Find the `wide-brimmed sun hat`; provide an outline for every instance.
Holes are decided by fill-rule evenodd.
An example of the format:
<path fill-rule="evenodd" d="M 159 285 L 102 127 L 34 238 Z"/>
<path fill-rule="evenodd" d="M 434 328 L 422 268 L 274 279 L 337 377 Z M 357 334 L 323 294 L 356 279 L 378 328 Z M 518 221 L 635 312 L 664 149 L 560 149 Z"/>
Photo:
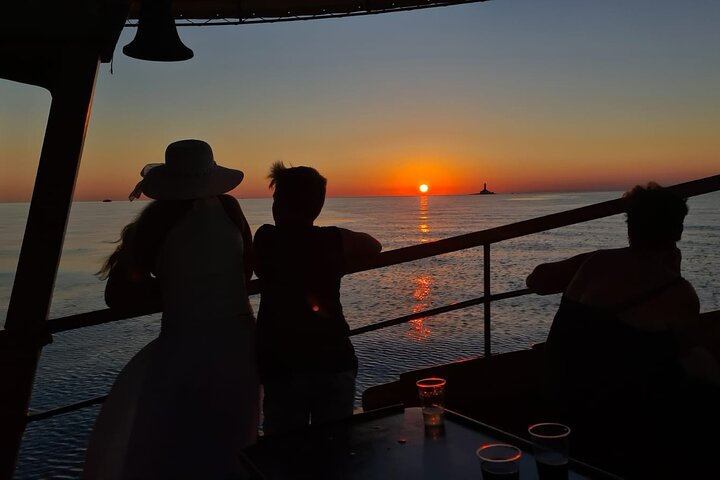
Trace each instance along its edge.
<path fill-rule="evenodd" d="M 139 197 L 141 193 L 152 199 L 165 200 L 178 200 L 210 197 L 226 193 L 240 184 L 244 176 L 242 171 L 217 165 L 210 145 L 201 140 L 190 139 L 173 142 L 169 144 L 165 152 L 165 163 L 155 163 L 146 165 L 141 172 L 142 178 L 128 198 L 132 200 Z"/>

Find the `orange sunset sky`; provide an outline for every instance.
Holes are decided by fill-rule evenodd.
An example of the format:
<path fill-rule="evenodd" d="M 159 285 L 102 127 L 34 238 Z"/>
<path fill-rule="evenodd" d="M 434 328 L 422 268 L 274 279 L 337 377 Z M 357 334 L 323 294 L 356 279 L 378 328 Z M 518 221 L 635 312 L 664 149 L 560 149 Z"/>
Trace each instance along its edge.
<path fill-rule="evenodd" d="M 146 62 L 125 57 L 121 50 L 133 37 L 134 29 L 125 29 L 116 48 L 114 63 L 101 65 L 75 196 L 76 200 L 127 199 L 145 163 L 160 162 L 167 143 L 182 138 L 203 138 L 213 146 L 218 164 L 243 169 L 247 178 L 233 193 L 240 197 L 269 197 L 266 175 L 272 162 L 314 166 L 329 179 L 329 196 L 415 195 L 423 182 L 432 194 L 463 194 L 481 191 L 484 182 L 497 193 L 534 191 L 620 190 L 650 180 L 670 184 L 720 173 L 720 3 L 713 0 L 665 1 L 496 0 L 492 2 L 352 18 L 259 25 L 180 28 L 180 36 L 196 55 L 191 61 L 170 64 Z M 30 196 L 51 96 L 45 90 L 0 80 L 0 201 L 28 201 Z"/>

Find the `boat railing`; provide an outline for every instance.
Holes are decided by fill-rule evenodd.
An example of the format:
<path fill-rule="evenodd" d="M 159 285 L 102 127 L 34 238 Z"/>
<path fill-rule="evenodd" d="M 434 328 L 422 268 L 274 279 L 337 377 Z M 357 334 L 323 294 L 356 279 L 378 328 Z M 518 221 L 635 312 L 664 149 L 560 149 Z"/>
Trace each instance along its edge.
<path fill-rule="evenodd" d="M 480 231 L 383 252 L 347 268 L 346 274 L 350 274 L 404 263 L 471 248 L 483 247 L 483 296 L 386 320 L 353 329 L 349 334 L 357 335 L 412 321 L 416 319 L 429 317 L 482 304 L 484 308 L 483 317 L 484 339 L 484 356 L 492 355 L 491 320 L 491 304 L 495 301 L 523 296 L 532 292 L 528 289 L 519 289 L 495 294 L 491 293 L 491 245 L 500 242 L 620 214 L 625 211 L 624 200 L 620 198 Z M 122 311 L 111 308 L 48 320 L 47 325 L 50 334 L 158 313 L 160 311 Z M 720 190 L 720 175 L 716 175 L 667 187 L 681 196 L 686 198 Z M 28 422 L 45 419 L 104 402 L 105 395 L 79 402 L 40 412 L 29 412 L 27 418 Z M 248 287 L 251 295 L 259 294 L 259 282 L 253 279 Z M 6 340 L 4 331 L 0 331 L 0 345 Z"/>

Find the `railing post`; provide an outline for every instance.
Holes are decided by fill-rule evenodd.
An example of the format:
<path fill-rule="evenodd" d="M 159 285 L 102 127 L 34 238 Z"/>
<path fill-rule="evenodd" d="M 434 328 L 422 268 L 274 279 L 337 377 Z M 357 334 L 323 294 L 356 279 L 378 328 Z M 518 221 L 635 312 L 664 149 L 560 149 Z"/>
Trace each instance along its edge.
<path fill-rule="evenodd" d="M 483 261 L 483 276 L 484 312 L 484 356 L 488 357 L 492 354 L 491 347 L 491 294 L 490 261 L 490 244 L 488 243 L 483 244 L 483 252 L 484 256 Z"/>

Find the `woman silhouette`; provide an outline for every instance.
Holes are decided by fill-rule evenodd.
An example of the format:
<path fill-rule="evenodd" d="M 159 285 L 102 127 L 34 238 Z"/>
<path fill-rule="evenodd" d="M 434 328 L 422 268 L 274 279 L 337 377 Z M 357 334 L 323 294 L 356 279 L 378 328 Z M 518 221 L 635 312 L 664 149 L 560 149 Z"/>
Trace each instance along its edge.
<path fill-rule="evenodd" d="M 246 283 L 250 276 L 251 232 L 237 200 L 224 194 L 238 185 L 244 176 L 241 171 L 217 166 L 210 145 L 198 140 L 184 140 L 168 145 L 164 164 L 147 165 L 142 171 L 143 178 L 131 196 L 131 200 L 142 193 L 154 199 L 123 232 L 120 244 L 100 271 L 107 278 L 106 301 L 111 308 L 135 310 L 158 307 L 163 309 L 161 334 L 137 354 L 120 373 L 99 415 L 88 445 L 84 479 L 226 479 L 239 471 L 238 451 L 256 440 L 259 412 L 259 395 L 255 347 L 255 320 L 247 296 Z"/>

